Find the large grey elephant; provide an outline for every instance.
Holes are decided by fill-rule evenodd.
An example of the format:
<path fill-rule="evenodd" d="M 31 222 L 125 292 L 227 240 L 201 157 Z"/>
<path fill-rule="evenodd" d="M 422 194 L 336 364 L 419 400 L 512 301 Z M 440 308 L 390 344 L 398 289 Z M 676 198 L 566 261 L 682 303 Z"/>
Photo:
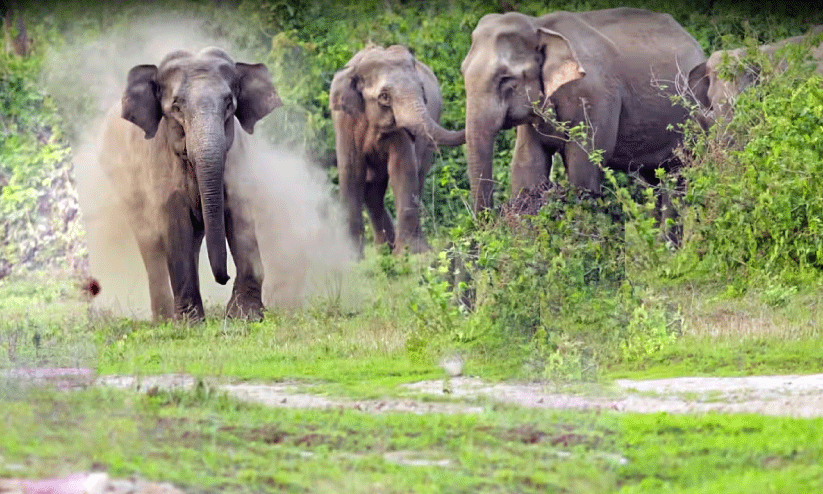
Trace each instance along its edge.
<path fill-rule="evenodd" d="M 157 319 L 173 317 L 197 322 L 204 317 L 198 274 L 198 260 L 201 242 L 205 238 L 210 267 L 216 281 L 222 285 L 228 282 L 226 242 L 230 248 L 236 269 L 236 276 L 227 310 L 229 317 L 262 318 L 261 289 L 263 270 L 252 218 L 238 191 L 227 186 L 224 178 L 227 172 L 243 167 L 248 139 L 257 121 L 281 105 L 267 68 L 262 64 L 235 63 L 223 50 L 208 48 L 195 54 L 178 50 L 167 55 L 159 65 L 138 65 L 130 70 L 122 101 L 110 109 L 104 123 L 99 161 L 127 212 L 124 220 L 135 236 L 148 276 L 152 314 Z"/>
<path fill-rule="evenodd" d="M 760 66 L 744 64 L 748 51 L 747 47 L 728 50 L 719 50 L 712 53 L 707 61 L 693 68 L 688 76 L 694 85 L 700 81 L 708 86 L 706 91 L 700 94 L 706 95 L 700 102 L 707 112 L 709 124 L 719 121 L 728 121 L 732 119 L 735 100 L 740 93 L 757 82 L 761 70 Z M 811 38 L 823 33 L 823 25 L 811 28 L 806 35 L 796 36 L 758 47 L 760 53 L 772 62 L 776 70 L 783 71 L 788 67 L 785 60 L 774 60 L 780 50 L 790 44 L 799 44 Z M 809 55 L 816 63 L 816 73 L 823 75 L 823 42 L 810 46 Z M 723 75 L 724 69 L 729 74 Z"/>
<path fill-rule="evenodd" d="M 601 191 L 601 170 L 589 157 L 592 150 L 602 150 L 603 166 L 619 170 L 638 172 L 652 179 L 656 168 L 669 168 L 677 164 L 673 152 L 682 138 L 676 127 L 688 118 L 687 109 L 671 102 L 672 94 L 688 93 L 686 78 L 692 68 L 706 60 L 702 47 L 670 16 L 629 7 L 585 12 L 557 12 L 537 18 L 518 13 L 488 14 L 481 19 L 472 34 L 472 43 L 461 67 L 466 89 L 466 151 L 474 210 L 491 207 L 493 186 L 492 165 L 495 136 L 502 129 L 517 127 L 517 137 L 512 159 L 512 193 L 533 187 L 548 179 L 553 153 L 561 153 L 571 185 L 597 193 Z M 573 126 L 583 122 L 590 125 L 590 137 L 584 147 L 568 140 L 562 129 L 548 123 L 535 112 L 533 105 L 553 110 L 557 121 Z"/>
<path fill-rule="evenodd" d="M 344 67 L 335 74 L 330 89 L 330 104 L 335 130 L 337 166 L 339 171 L 340 195 L 346 211 L 349 232 L 363 254 L 363 227 L 362 209 L 365 204 L 374 229 L 375 239 L 378 244 L 389 242 L 397 253 L 406 248 L 415 253 L 429 249 L 420 226 L 420 194 L 432 161 L 435 145 L 455 146 L 465 143 L 465 132 L 443 129 L 438 123 L 442 107 L 442 97 L 437 79 L 428 67 L 416 59 L 406 47 L 396 45 L 386 48 L 371 45 L 355 54 Z M 384 206 L 384 197 L 390 183 L 396 200 L 397 226 L 396 236 L 391 217 Z"/>

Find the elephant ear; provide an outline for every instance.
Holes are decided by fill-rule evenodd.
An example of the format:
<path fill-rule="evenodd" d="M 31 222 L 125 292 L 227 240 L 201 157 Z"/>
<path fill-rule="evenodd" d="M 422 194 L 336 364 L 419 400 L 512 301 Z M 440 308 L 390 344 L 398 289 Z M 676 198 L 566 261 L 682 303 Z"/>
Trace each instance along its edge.
<path fill-rule="evenodd" d="M 256 123 L 275 109 L 283 105 L 271 81 L 271 74 L 265 65 L 261 63 L 255 64 L 235 63 L 239 75 L 236 116 L 242 127 L 247 133 L 252 134 Z"/>
<path fill-rule="evenodd" d="M 571 81 L 584 77 L 586 72 L 581 65 L 573 48 L 566 37 L 555 31 L 542 27 L 538 29 L 539 39 L 539 47 L 545 56 L 542 69 L 544 97 L 548 98 L 561 86 Z"/>
<path fill-rule="evenodd" d="M 365 104 L 362 96 L 358 88 L 358 79 L 355 75 L 353 66 L 348 66 L 336 73 L 333 79 L 330 90 L 330 106 L 333 111 L 343 111 L 351 115 L 355 116 L 365 111 Z"/>
<path fill-rule="evenodd" d="M 122 108 L 121 116 L 144 130 L 146 139 L 153 138 L 157 131 L 162 115 L 162 109 L 160 103 L 156 78 L 158 70 L 156 65 L 139 65 L 132 68 L 128 73 L 127 86 L 121 101 Z"/>
<path fill-rule="evenodd" d="M 709 97 L 710 83 L 710 79 L 706 62 L 702 62 L 690 71 L 688 77 L 688 85 L 696 101 L 700 104 L 703 109 L 709 109 L 711 106 L 711 102 Z"/>

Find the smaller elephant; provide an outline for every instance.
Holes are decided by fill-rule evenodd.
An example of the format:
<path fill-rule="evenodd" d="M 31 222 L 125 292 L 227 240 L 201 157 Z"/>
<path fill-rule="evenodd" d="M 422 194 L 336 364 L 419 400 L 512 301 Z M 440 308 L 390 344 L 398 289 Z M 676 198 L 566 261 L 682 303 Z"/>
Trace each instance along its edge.
<path fill-rule="evenodd" d="M 749 87 L 757 83 L 761 68 L 753 65 L 745 65 L 743 61 L 747 55 L 747 48 L 739 48 L 731 50 L 721 50 L 713 52 L 707 61 L 693 68 L 689 75 L 690 85 L 695 88 L 703 84 L 705 91 L 694 91 L 701 105 L 708 115 L 707 121 L 709 125 L 719 121 L 728 121 L 732 119 L 734 102 L 739 94 Z M 823 25 L 811 28 L 807 34 L 793 37 L 759 47 L 760 53 L 770 59 L 778 71 L 784 71 L 788 67 L 785 60 L 774 60 L 779 50 L 790 44 L 800 44 L 810 38 L 823 33 Z M 823 75 L 823 41 L 809 49 L 811 57 L 817 63 L 816 72 Z M 732 75 L 728 78 L 721 75 L 724 70 L 729 70 Z"/>
<path fill-rule="evenodd" d="M 104 121 L 98 158 L 100 167 L 111 182 L 121 209 L 124 223 L 134 234 L 148 277 L 152 314 L 155 319 L 176 318 L 199 322 L 204 316 L 198 273 L 198 261 L 201 243 L 205 239 L 210 266 L 215 279 L 221 286 L 229 281 L 226 246 L 227 242 L 236 268 L 236 276 L 227 310 L 228 316 L 262 319 L 263 304 L 261 299 L 263 270 L 253 219 L 237 185 L 226 181 L 226 176 L 246 166 L 250 137 L 256 123 L 281 104 L 267 68 L 262 64 L 235 63 L 222 49 L 208 48 L 194 54 L 183 50 L 170 53 L 157 65 L 139 65 L 131 69 L 122 101 L 111 108 Z"/>
<path fill-rule="evenodd" d="M 353 56 L 343 69 L 335 73 L 330 90 L 330 106 L 335 129 L 337 165 L 339 172 L 340 197 L 346 212 L 349 231 L 362 256 L 364 229 L 362 211 L 364 203 L 370 217 L 377 244 L 389 243 L 397 253 L 406 248 L 415 253 L 429 249 L 421 230 L 420 211 L 421 190 L 433 159 L 434 145 L 456 146 L 465 143 L 465 132 L 446 130 L 438 124 L 442 108 L 442 98 L 438 81 L 430 68 L 418 61 L 406 47 L 396 45 L 388 47 L 368 46 Z M 397 234 L 383 201 L 388 184 L 392 187 L 396 202 Z"/>

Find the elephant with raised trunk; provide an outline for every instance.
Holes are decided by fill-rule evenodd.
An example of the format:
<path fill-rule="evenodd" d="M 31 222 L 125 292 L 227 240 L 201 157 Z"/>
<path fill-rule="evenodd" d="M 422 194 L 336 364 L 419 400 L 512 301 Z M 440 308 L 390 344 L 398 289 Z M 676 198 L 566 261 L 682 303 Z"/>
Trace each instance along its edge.
<path fill-rule="evenodd" d="M 590 158 L 592 150 L 602 150 L 602 166 L 629 172 L 638 172 L 653 180 L 655 168 L 672 168 L 677 163 L 673 152 L 683 138 L 675 127 L 689 117 L 684 107 L 673 104 L 670 97 L 684 87 L 690 70 L 706 60 L 702 47 L 671 16 L 638 9 L 618 8 L 585 12 L 556 12 L 537 18 L 518 13 L 488 14 L 481 19 L 473 32 L 471 47 L 461 67 L 466 89 L 466 149 L 474 210 L 491 207 L 493 186 L 492 164 L 495 135 L 501 130 L 516 127 L 517 135 L 512 161 L 512 194 L 536 186 L 548 179 L 553 153 L 560 152 L 571 185 L 597 193 L 601 191 L 601 170 Z M 553 110 L 556 121 L 571 126 L 583 123 L 590 125 L 588 143 L 571 142 L 560 126 L 548 123 L 534 107 Z"/>
<path fill-rule="evenodd" d="M 103 128 L 99 160 L 126 212 L 126 221 L 135 236 L 148 276 L 152 314 L 156 319 L 175 318 L 197 321 L 204 317 L 198 274 L 199 251 L 204 237 L 212 274 L 219 285 L 228 283 L 227 240 L 236 268 L 236 277 L 227 310 L 228 316 L 262 319 L 261 291 L 263 268 L 250 210 L 236 187 L 226 184 L 225 175 L 245 166 L 247 142 L 257 122 L 281 104 L 267 68 L 262 64 L 235 63 L 223 50 L 208 48 L 194 54 L 184 50 L 167 54 L 159 65 L 138 65 L 130 70 L 122 101 L 108 112 Z"/>
<path fill-rule="evenodd" d="M 346 66 L 335 74 L 330 89 L 330 105 L 335 129 L 337 166 L 339 171 L 340 195 L 345 208 L 350 234 L 363 254 L 363 227 L 362 209 L 365 204 L 374 229 L 375 240 L 379 244 L 388 242 L 397 253 L 406 248 L 415 253 L 429 249 L 421 230 L 420 217 L 421 192 L 432 161 L 435 147 L 439 145 L 455 146 L 465 143 L 465 132 L 443 129 L 438 122 L 443 105 L 438 81 L 432 71 L 403 46 L 395 45 L 387 48 L 369 46 L 353 56 Z M 397 219 L 397 234 L 383 201 L 389 183 L 395 196 Z"/>

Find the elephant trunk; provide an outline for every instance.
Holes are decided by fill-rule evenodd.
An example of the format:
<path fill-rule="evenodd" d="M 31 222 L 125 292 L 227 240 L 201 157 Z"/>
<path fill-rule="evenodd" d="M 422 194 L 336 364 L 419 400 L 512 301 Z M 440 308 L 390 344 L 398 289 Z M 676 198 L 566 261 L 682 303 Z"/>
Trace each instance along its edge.
<path fill-rule="evenodd" d="M 195 166 L 204 222 L 206 246 L 211 269 L 215 279 L 219 284 L 224 285 L 228 282 L 226 236 L 224 206 L 224 172 L 227 150 L 225 132 L 219 122 L 213 122 L 214 118 L 203 115 L 196 115 L 192 124 L 192 132 L 187 132 L 187 151 Z"/>
<path fill-rule="evenodd" d="M 432 117 L 422 99 L 418 97 L 413 100 L 410 104 L 401 105 L 402 108 L 411 108 L 411 116 L 406 119 L 400 117 L 398 122 L 399 126 L 405 127 L 417 137 L 425 138 L 435 145 L 454 146 L 463 145 L 466 141 L 466 135 L 465 130 L 452 131 L 444 128 L 437 122 Z M 409 122 L 402 122 L 406 120 Z"/>
<path fill-rule="evenodd" d="M 490 208 L 492 204 L 492 197 L 494 186 L 492 174 L 492 160 L 495 136 L 500 128 L 499 124 L 484 117 L 483 112 L 469 105 L 466 112 L 466 155 L 472 195 L 472 202 L 474 211 Z"/>

